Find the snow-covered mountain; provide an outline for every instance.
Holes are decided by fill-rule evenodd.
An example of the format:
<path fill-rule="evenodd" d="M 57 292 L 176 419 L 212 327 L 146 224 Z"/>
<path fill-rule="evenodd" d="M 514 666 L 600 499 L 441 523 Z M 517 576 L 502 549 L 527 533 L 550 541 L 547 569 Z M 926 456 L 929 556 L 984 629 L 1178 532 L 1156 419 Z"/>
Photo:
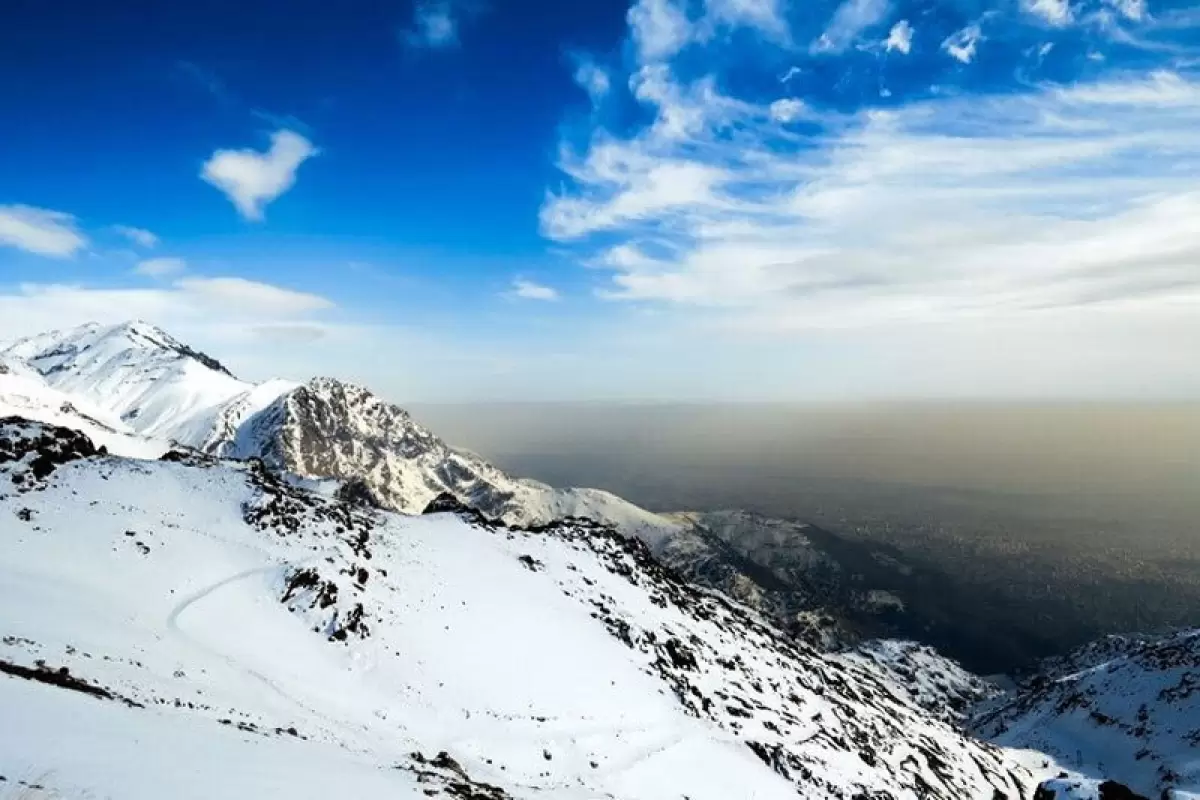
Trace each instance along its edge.
<path fill-rule="evenodd" d="M 21 763 L 24 784 L 41 782 L 50 742 L 74 730 L 51 773 L 68 796 L 275 796 L 251 765 L 300 762 L 291 792 L 407 796 L 429 789 L 460 797 L 771 797 L 798 789 L 803 797 L 1028 797 L 1036 772 L 1064 773 L 1040 787 L 1038 798 L 1108 798 L 1125 788 L 1181 799 L 1196 791 L 1200 672 L 1195 637 L 1108 640 L 1065 660 L 974 718 L 979 736 L 1049 754 L 997 749 L 957 732 L 969 708 L 996 690 L 932 650 L 912 642 L 856 640 L 903 607 L 862 579 L 886 554 L 849 554 L 819 528 L 737 512 L 659 516 L 600 490 L 554 488 L 508 475 L 477 456 L 451 448 L 398 407 L 337 379 L 244 383 L 211 358 L 142 322 L 38 335 L 0 348 L 0 415 L 42 422 L 5 422 L 0 444 L 0 601 L 18 623 L 2 640 L 0 672 L 57 688 L 18 689 L 0 680 L 1 705 L 32 721 L 27 738 L 0 737 L 0 764 Z M 128 763 L 146 740 L 163 743 L 158 766 L 134 781 L 95 764 L 97 752 Z M 651 553 L 686 579 L 721 592 L 781 623 L 786 635 L 745 607 L 684 584 L 658 566 Z M 245 766 L 180 790 L 177 769 L 205 775 L 225 763 Z M 358 508 L 352 500 L 414 516 L 429 506 L 462 513 L 406 517 Z M 69 691 L 127 703 L 80 707 Z"/>
<path fill-rule="evenodd" d="M 543 524 L 569 517 L 583 517 L 620 526 L 624 531 L 651 539 L 675 525 L 608 492 L 591 489 L 557 489 L 535 481 L 513 478 L 475 455 L 453 449 L 400 408 L 381 399 L 364 388 L 328 378 L 318 378 L 278 397 L 274 402 L 243 422 L 234 436 L 210 449 L 216 454 L 241 458 L 258 457 L 274 468 L 309 477 L 359 480 L 384 508 L 417 514 L 439 495 L 447 492 L 491 519 L 522 525 Z"/>
<path fill-rule="evenodd" d="M 1029 798 L 1038 779 L 1018 763 L 1020 755 L 971 739 L 923 709 L 869 660 L 827 654 L 789 638 L 746 608 L 682 582 L 653 559 L 644 544 L 582 519 L 533 528 L 505 528 L 443 495 L 428 516 L 402 516 L 309 493 L 254 462 L 227 462 L 174 451 L 158 462 L 104 456 L 79 432 L 10 419 L 0 424 L 0 603 L 6 618 L 0 646 L 0 774 L 17 796 L 146 798 L 287 797 L 621 798 L 625 800 L 773 798 Z"/>
<path fill-rule="evenodd" d="M 246 417 L 295 385 L 275 380 L 258 387 L 235 378 L 220 362 L 181 343 L 163 331 L 140 321 L 106 326 L 91 323 L 64 331 L 53 331 L 25 338 L 0 349 L 0 357 L 9 363 L 20 363 L 43 378 L 48 386 L 104 409 L 143 437 L 199 447 L 230 426 L 230 420 Z"/>
<path fill-rule="evenodd" d="M 1050 660 L 1019 687 L 979 711 L 973 727 L 981 735 L 1006 745 L 1042 751 L 1092 780 L 1067 777 L 1047 787 L 1059 798 L 1105 797 L 1099 788 L 1104 780 L 1114 781 L 1145 797 L 1178 800 L 1200 797 L 1200 628 L 1159 637 L 1113 636 L 1091 644 L 1061 658 Z"/>
<path fill-rule="evenodd" d="M 212 454 L 241 458 L 260 458 L 272 466 L 304 477 L 358 480 L 386 509 L 418 514 L 433 498 L 446 491 L 492 518 L 512 524 L 544 524 L 573 515 L 619 525 L 627 532 L 653 539 L 667 535 L 679 526 L 609 493 L 590 489 L 557 489 L 538 482 L 511 477 L 476 456 L 454 450 L 404 412 L 365 389 L 330 378 L 318 378 L 301 385 L 278 379 L 255 385 L 237 379 L 221 363 L 143 322 L 108 326 L 90 325 L 32 336 L 0 349 L 0 357 L 39 377 L 52 389 L 77 397 L 119 419 L 126 429 L 160 443 L 176 443 Z M 129 447 L 113 452 L 142 455 Z"/>

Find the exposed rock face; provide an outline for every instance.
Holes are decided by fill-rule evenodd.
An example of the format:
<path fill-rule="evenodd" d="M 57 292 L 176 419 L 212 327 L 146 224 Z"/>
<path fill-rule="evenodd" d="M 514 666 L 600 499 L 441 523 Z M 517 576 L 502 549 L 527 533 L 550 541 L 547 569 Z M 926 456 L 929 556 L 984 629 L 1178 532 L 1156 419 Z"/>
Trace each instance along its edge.
<path fill-rule="evenodd" d="M 604 491 L 583 489 L 556 489 L 537 482 L 514 478 L 475 456 L 455 450 L 413 420 L 407 412 L 360 387 L 329 378 L 319 378 L 283 395 L 240 425 L 235 438 L 211 445 L 210 451 L 235 458 L 258 457 L 273 468 L 308 477 L 353 480 L 382 507 L 407 513 L 419 513 L 444 492 L 488 517 L 512 524 L 541 524 L 571 516 L 586 516 L 622 526 L 628 533 L 652 535 L 675 529 L 672 523 Z"/>
<path fill-rule="evenodd" d="M 39 488 L 58 466 L 80 459 L 102 454 L 86 436 L 72 429 L 45 425 L 18 418 L 9 417 L 0 420 L 0 462 L 14 487 L 21 492 Z"/>

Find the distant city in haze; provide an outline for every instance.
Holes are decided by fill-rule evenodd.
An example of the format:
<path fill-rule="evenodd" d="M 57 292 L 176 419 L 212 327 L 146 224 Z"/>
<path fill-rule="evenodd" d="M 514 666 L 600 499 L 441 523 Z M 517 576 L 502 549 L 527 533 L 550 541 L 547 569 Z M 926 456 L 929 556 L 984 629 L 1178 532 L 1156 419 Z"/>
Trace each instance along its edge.
<path fill-rule="evenodd" d="M 409 411 L 452 442 L 555 483 L 599 485 L 661 510 L 742 505 L 773 514 L 811 511 L 813 506 L 787 506 L 809 496 L 811 482 L 841 483 L 867 491 L 974 492 L 1011 506 L 1013 497 L 1044 510 L 1103 520 L 1200 519 L 1200 493 L 1193 491 L 1200 468 L 1200 403 L 1006 403 L 930 402 L 864 404 L 415 404 Z"/>

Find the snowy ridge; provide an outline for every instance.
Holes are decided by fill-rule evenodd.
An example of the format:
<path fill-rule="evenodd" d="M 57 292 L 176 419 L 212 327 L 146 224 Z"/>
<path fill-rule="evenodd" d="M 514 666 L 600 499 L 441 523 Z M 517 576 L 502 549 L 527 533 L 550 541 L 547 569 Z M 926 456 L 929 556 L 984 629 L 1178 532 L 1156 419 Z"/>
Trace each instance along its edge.
<path fill-rule="evenodd" d="M 1065 657 L 1051 660 L 1013 692 L 980 711 L 973 726 L 980 735 L 1009 746 L 1036 749 L 1049 754 L 1073 772 L 1092 779 L 1066 778 L 1047 787 L 1059 793 L 1044 797 L 1104 798 L 1101 788 L 1105 778 L 1125 786 L 1143 796 L 1171 800 L 1200 797 L 1200 628 L 1163 636 L 1112 636 L 1084 647 Z"/>
<path fill-rule="evenodd" d="M 24 723 L 0 731 L 0 760 L 7 782 L 41 785 L 47 794 L 128 798 L 298 797 L 661 798 L 969 798 L 1028 797 L 1036 780 L 998 748 L 971 740 L 916 706 L 880 670 L 794 642 L 746 609 L 680 582 L 656 564 L 645 546 L 586 520 L 520 530 L 486 522 L 477 514 L 396 515 L 304 492 L 251 462 L 232 463 L 179 454 L 157 463 L 90 455 L 79 434 L 29 423 L 8 423 L 0 435 L 0 604 L 10 612 L 0 651 L 0 705 Z"/>
<path fill-rule="evenodd" d="M 0 356 L 19 370 L 41 376 L 47 385 L 102 410 L 126 430 L 157 442 L 143 449 L 161 452 L 172 442 L 231 458 L 261 458 L 273 466 L 312 479 L 362 480 L 382 505 L 401 512 L 417 513 L 444 491 L 496 518 L 512 524 L 540 524 L 570 516 L 584 516 L 622 526 L 628 533 L 654 539 L 676 530 L 679 526 L 602 490 L 556 489 L 534 481 L 512 478 L 478 457 L 452 449 L 399 408 L 358 387 L 329 378 L 316 378 L 301 386 L 289 381 L 272 380 L 256 385 L 236 379 L 221 363 L 145 323 L 132 322 L 109 326 L 94 324 L 32 336 L 0 349 Z M 69 420 L 58 418 L 45 421 L 70 425 Z M 116 451 L 138 456 L 134 447 Z"/>
<path fill-rule="evenodd" d="M 205 444 L 226 412 L 226 404 L 245 405 L 240 396 L 254 394 L 253 409 L 274 398 L 262 398 L 263 390 L 236 378 L 218 361 L 176 340 L 161 330 L 140 321 L 107 326 L 92 323 L 64 331 L 55 331 L 22 339 L 0 350 L 0 355 L 10 361 L 18 360 L 42 376 L 48 386 L 101 407 L 142 436 L 167 442 L 174 441 L 197 447 Z M 263 386 L 285 391 L 289 385 L 272 383 Z"/>
<path fill-rule="evenodd" d="M 454 449 L 416 422 L 406 411 L 377 397 L 367 389 L 329 378 L 317 378 L 287 393 L 245 420 L 234 436 L 209 449 L 217 454 L 237 458 L 259 457 L 274 468 L 312 478 L 356 479 L 362 481 L 382 506 L 399 512 L 418 513 L 441 493 L 449 493 L 490 518 L 517 525 L 543 524 L 569 517 L 584 517 L 620 526 L 625 532 L 652 540 L 676 529 L 677 525 L 604 491 L 591 489 L 556 489 L 536 481 L 514 478 L 474 455 Z"/>

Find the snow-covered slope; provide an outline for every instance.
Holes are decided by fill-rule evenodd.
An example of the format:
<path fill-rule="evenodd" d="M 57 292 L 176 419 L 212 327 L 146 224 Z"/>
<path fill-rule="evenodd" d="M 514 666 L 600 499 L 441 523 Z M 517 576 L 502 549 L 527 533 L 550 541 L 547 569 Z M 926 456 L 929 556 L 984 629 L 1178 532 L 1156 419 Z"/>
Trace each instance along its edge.
<path fill-rule="evenodd" d="M 9 362 L 18 360 L 42 376 L 49 386 L 106 410 L 145 437 L 197 447 L 204 445 L 221 425 L 257 410 L 294 385 L 275 381 L 259 387 L 236 379 L 220 362 L 172 338 L 162 330 L 140 321 L 107 326 L 91 323 L 73 329 L 43 333 L 10 344 L 0 352 Z"/>
<path fill-rule="evenodd" d="M 0 358 L 0 417 L 15 416 L 70 428 L 83 432 L 94 442 L 115 454 L 144 458 L 157 458 L 167 449 L 164 443 L 138 435 L 121 420 L 106 410 L 94 405 L 84 398 L 62 392 L 49 386 L 41 376 L 22 362 Z"/>
<path fill-rule="evenodd" d="M 1142 796 L 1170 800 L 1200 797 L 1200 628 L 1162 637 L 1116 636 L 1095 642 L 1063 658 L 1051 660 L 1014 691 L 981 710 L 973 726 L 981 735 L 1006 745 L 1040 750 L 1056 758 L 1062 765 L 1095 780 L 1063 779 L 1047 788 L 1058 792 L 1057 797 L 1102 797 L 1101 782 L 1108 779 L 1129 787 Z"/>
<path fill-rule="evenodd" d="M 19 796 L 182 798 L 577 798 L 732 800 L 739 798 L 1028 798 L 1034 779 L 994 747 L 969 740 L 921 709 L 872 665 L 799 646 L 744 608 L 681 583 L 658 566 L 641 543 L 578 520 L 534 529 L 509 529 L 463 513 L 398 516 L 306 493 L 252 462 L 231 463 L 178 454 L 154 463 L 98 455 L 82 435 L 31 423 L 0 425 L 0 604 L 6 619 L 0 646 L 0 773 Z M 444 496 L 434 508 L 457 507 Z"/>

